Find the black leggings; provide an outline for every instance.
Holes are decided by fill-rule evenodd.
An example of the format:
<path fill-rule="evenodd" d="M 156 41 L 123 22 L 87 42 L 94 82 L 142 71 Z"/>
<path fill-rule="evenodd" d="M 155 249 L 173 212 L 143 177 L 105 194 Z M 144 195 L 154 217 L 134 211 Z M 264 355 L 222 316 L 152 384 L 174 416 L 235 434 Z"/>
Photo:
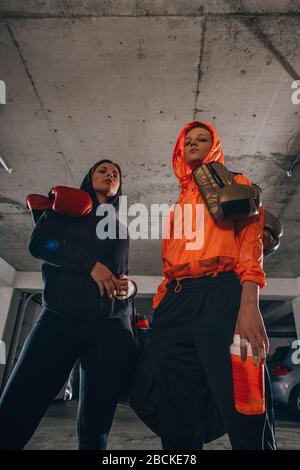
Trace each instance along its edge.
<path fill-rule="evenodd" d="M 205 440 L 207 429 L 210 424 L 208 415 L 209 405 L 213 399 L 224 424 L 224 431 L 228 433 L 233 449 L 275 449 L 274 420 L 270 383 L 267 371 L 265 376 L 266 392 L 266 414 L 249 416 L 238 413 L 234 407 L 231 358 L 228 350 L 232 342 L 241 298 L 241 287 L 238 277 L 232 272 L 224 272 L 215 277 L 208 277 L 196 279 L 187 279 L 181 282 L 181 289 L 173 283 L 169 288 L 168 292 L 154 313 L 152 328 L 153 348 L 156 357 L 158 389 L 158 417 L 163 449 L 187 449 L 192 450 L 201 449 Z"/>
<path fill-rule="evenodd" d="M 50 404 L 65 383 L 77 358 L 80 358 L 81 365 L 80 376 L 80 396 L 77 428 L 79 440 L 79 449 L 106 449 L 108 437 L 123 383 L 131 370 L 134 351 L 133 335 L 129 316 L 107 320 L 75 319 L 69 320 L 44 309 L 27 339 L 17 363 L 3 392 L 0 402 L 0 449 L 22 449 L 30 439 Z"/>

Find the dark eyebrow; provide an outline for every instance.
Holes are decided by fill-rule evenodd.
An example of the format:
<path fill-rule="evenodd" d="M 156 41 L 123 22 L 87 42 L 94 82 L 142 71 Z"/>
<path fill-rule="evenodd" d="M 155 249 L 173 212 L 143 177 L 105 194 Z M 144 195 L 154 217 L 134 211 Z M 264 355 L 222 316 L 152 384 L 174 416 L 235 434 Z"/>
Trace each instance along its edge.
<path fill-rule="evenodd" d="M 99 165 L 99 169 L 103 169 L 107 170 L 110 169 L 106 166 L 101 165 L 100 167 Z M 115 167 L 113 171 L 117 172 L 119 175 L 119 172 L 117 168 Z"/>
<path fill-rule="evenodd" d="M 208 137 L 207 134 L 199 133 L 199 135 L 198 133 L 196 137 L 199 137 L 201 135 L 205 137 Z M 189 136 L 184 139 L 186 140 L 190 138 L 192 137 Z"/>

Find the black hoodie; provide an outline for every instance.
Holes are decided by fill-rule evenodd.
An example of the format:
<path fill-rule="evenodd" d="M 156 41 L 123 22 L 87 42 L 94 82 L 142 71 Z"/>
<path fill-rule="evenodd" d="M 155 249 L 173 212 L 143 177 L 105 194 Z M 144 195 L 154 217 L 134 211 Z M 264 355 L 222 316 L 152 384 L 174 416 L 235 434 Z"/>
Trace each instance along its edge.
<path fill-rule="evenodd" d="M 91 169 L 81 184 L 81 188 L 90 194 L 93 202 L 93 209 L 89 215 L 81 217 L 71 217 L 60 214 L 50 209 L 45 210 L 34 229 L 29 245 L 29 250 L 32 256 L 43 260 L 42 269 L 43 280 L 45 284 L 43 294 L 43 304 L 45 308 L 66 317 L 87 317 L 108 319 L 131 315 L 132 311 L 131 304 L 131 299 L 123 300 L 109 299 L 107 295 L 102 298 L 98 286 L 89 273 L 98 260 L 107 267 L 115 276 L 128 273 L 128 261 L 129 239 L 99 239 L 96 234 L 96 227 L 101 218 L 95 214 L 99 203 L 92 186 Z M 121 193 L 121 184 L 117 195 L 109 200 L 117 210 Z"/>

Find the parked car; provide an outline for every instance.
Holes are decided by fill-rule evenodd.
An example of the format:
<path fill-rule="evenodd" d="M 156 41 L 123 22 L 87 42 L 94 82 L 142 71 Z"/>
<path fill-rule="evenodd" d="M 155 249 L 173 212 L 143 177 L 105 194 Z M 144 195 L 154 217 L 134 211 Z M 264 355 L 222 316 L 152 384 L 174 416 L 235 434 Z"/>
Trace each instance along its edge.
<path fill-rule="evenodd" d="M 297 350 L 289 346 L 277 347 L 273 355 L 267 360 L 267 365 L 270 376 L 272 386 L 274 405 L 282 405 L 288 407 L 295 417 L 300 418 L 300 366 L 295 359 L 295 353 Z M 300 354 L 298 354 L 299 360 L 300 358 Z"/>

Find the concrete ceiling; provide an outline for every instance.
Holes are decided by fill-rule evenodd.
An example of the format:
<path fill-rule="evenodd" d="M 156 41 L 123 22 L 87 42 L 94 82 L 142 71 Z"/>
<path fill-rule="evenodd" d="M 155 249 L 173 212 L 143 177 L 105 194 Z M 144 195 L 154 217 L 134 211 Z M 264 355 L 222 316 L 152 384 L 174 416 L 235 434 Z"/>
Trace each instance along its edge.
<path fill-rule="evenodd" d="M 182 125 L 197 118 L 213 122 L 219 132 L 228 167 L 235 171 L 241 171 L 263 188 L 264 206 L 281 219 L 285 233 L 279 252 L 264 261 L 267 275 L 273 277 L 294 277 L 300 275 L 300 164 L 295 165 L 290 178 L 286 172 L 300 148 L 300 106 L 292 103 L 292 82 L 300 79 L 300 1 L 277 0 L 273 1 L 177 0 L 119 1 L 31 0 L 27 2 L 2 0 L 0 7 L 0 79 L 7 83 L 7 104 L 0 107 L 0 150 L 13 169 L 12 175 L 0 168 L 0 256 L 19 270 L 39 270 L 41 264 L 27 254 L 27 244 L 32 228 L 30 215 L 25 210 L 24 201 L 28 193 L 46 193 L 54 184 L 79 185 L 87 169 L 101 157 L 110 158 L 121 163 L 125 176 L 125 190 L 130 202 L 157 203 L 172 203 L 176 201 L 178 186 L 170 165 L 173 146 Z M 154 275 L 161 273 L 160 241 L 140 240 L 131 242 L 131 273 Z"/>

